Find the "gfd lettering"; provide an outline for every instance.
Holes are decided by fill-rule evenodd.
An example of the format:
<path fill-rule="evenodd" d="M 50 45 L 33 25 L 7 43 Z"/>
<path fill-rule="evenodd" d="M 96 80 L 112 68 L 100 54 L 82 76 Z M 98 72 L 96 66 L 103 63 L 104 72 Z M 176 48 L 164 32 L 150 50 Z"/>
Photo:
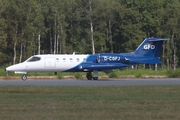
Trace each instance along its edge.
<path fill-rule="evenodd" d="M 105 62 L 106 61 L 120 61 L 120 57 L 116 56 L 103 56 Z"/>
<path fill-rule="evenodd" d="M 144 45 L 144 49 L 147 49 L 145 50 L 150 49 L 155 49 L 155 45 Z"/>

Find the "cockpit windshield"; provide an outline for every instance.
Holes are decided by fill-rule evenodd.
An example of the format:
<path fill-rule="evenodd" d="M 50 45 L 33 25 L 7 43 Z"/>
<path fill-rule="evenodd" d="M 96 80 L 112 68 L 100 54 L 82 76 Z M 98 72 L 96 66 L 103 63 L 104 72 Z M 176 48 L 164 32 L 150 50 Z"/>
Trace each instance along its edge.
<path fill-rule="evenodd" d="M 34 57 L 30 58 L 27 62 L 33 62 L 38 61 L 42 58 L 38 57 Z"/>

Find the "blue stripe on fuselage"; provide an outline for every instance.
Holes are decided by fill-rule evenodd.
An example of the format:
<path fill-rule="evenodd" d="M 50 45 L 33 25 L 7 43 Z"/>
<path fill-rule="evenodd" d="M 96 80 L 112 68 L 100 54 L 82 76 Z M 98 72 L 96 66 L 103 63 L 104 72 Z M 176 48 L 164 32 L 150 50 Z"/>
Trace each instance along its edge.
<path fill-rule="evenodd" d="M 132 64 L 125 64 L 123 63 L 125 59 L 125 57 L 119 54 L 105 53 L 101 53 L 103 54 L 98 54 L 88 55 L 86 58 L 86 62 L 83 61 L 74 67 L 70 69 L 66 70 L 66 72 L 76 72 L 85 71 L 100 70 L 115 69 L 129 66 L 130 65 Z M 98 58 L 100 55 L 100 60 L 98 63 Z M 108 60 L 103 60 L 106 58 Z M 84 70 L 85 69 L 87 70 Z"/>

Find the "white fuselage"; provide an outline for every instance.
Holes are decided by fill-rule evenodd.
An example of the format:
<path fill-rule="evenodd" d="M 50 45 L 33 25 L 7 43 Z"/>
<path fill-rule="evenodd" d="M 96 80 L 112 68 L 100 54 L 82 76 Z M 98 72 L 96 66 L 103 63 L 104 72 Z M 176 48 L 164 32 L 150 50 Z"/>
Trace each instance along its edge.
<path fill-rule="evenodd" d="M 11 67 L 6 68 L 7 71 L 14 71 L 18 73 L 23 72 L 55 72 L 66 71 L 73 68 L 77 66 L 83 62 L 86 62 L 88 55 L 75 55 L 71 54 L 73 55 L 35 55 L 31 57 L 24 62 L 10 66 Z"/>

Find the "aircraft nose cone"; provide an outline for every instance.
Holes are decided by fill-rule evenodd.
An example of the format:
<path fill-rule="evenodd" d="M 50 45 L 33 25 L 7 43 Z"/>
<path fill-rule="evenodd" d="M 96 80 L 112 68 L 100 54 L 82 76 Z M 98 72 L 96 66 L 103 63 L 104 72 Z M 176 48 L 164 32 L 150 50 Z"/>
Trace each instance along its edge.
<path fill-rule="evenodd" d="M 18 71 L 24 71 L 25 69 L 24 64 L 19 63 L 21 64 L 17 64 L 7 67 L 6 70 L 7 71 L 13 72 Z"/>
<path fill-rule="evenodd" d="M 8 71 L 8 67 L 4 70 L 7 71 Z"/>
<path fill-rule="evenodd" d="M 4 70 L 8 71 L 11 71 L 11 67 L 8 67 Z"/>
<path fill-rule="evenodd" d="M 15 69 L 14 65 L 12 66 L 10 66 L 6 68 L 6 71 L 14 71 Z"/>

